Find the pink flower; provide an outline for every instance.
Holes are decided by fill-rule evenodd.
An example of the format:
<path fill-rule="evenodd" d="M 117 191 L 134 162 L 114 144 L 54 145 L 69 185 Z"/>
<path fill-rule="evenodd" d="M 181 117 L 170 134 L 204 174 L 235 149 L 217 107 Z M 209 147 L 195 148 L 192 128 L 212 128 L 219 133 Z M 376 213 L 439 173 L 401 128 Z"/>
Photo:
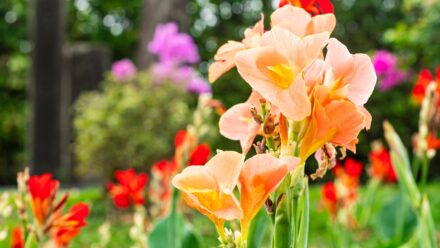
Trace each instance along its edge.
<path fill-rule="evenodd" d="M 123 59 L 113 63 L 112 68 L 112 74 L 115 79 L 121 81 L 130 79 L 135 76 L 137 70 L 136 67 L 131 60 L 127 59 Z"/>
<path fill-rule="evenodd" d="M 159 57 L 160 62 L 188 63 L 194 64 L 200 60 L 197 47 L 192 37 L 185 33 L 179 33 L 178 30 L 177 23 L 172 23 L 161 24 L 157 25 L 154 35 L 153 39 L 148 45 L 148 50 Z"/>

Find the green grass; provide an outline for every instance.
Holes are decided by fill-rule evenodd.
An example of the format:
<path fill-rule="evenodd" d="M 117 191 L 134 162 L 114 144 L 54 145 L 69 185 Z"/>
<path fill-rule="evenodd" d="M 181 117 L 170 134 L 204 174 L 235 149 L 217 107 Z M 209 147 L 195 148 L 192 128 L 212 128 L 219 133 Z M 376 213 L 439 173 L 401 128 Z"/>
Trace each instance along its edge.
<path fill-rule="evenodd" d="M 103 189 L 97 188 L 86 188 L 81 190 L 75 189 L 69 189 L 70 195 L 67 207 L 77 202 L 82 201 L 91 205 L 91 211 L 90 215 L 87 219 L 88 224 L 73 241 L 70 247 L 90 247 L 91 244 L 96 244 L 101 239 L 97 229 L 107 220 L 111 222 L 111 244 L 107 247 L 130 247 L 132 243 L 129 234 L 129 229 L 131 225 L 131 218 L 129 213 L 115 209 L 104 193 Z M 328 229 L 328 218 L 327 213 L 320 208 L 320 187 L 316 186 L 312 186 L 310 191 L 311 207 L 310 211 L 311 217 L 309 240 L 310 247 L 331 247 L 331 233 Z M 216 247 L 218 244 L 214 228 L 207 218 L 197 213 L 191 214 L 191 222 L 195 227 L 203 238 L 204 247 Z M 398 186 L 383 186 L 379 192 L 375 195 L 375 212 L 379 211 L 388 202 L 399 192 Z M 433 216 L 436 224 L 440 223 L 440 194 L 440 183 L 429 185 L 428 192 L 430 199 Z M 368 238 L 358 247 L 378 247 L 385 246 L 386 242 L 381 239 L 380 235 L 371 230 L 368 235 L 375 238 Z M 9 228 L 13 226 L 18 222 L 15 214 L 5 222 Z M 10 240 L 0 241 L 0 247 L 8 247 Z M 372 219 L 372 223 L 380 223 L 381 220 L 373 214 Z M 362 191 L 359 196 L 362 197 Z"/>

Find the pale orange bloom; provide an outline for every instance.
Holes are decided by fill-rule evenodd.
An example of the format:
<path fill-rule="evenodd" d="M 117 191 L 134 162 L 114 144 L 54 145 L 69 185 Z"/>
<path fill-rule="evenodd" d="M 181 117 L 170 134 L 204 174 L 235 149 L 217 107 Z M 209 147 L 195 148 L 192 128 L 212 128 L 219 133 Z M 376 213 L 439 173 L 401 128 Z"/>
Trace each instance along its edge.
<path fill-rule="evenodd" d="M 330 142 L 337 146 L 342 146 L 355 152 L 355 146 L 358 141 L 357 136 L 362 129 L 369 129 L 371 122 L 371 116 L 363 106 L 370 96 L 374 88 L 376 81 L 376 75 L 371 61 L 367 55 L 361 54 L 351 55 L 345 46 L 335 39 L 331 39 L 329 43 L 328 50 L 325 61 L 318 60 L 306 71 L 305 80 L 310 92 L 313 103 L 312 115 L 308 118 L 308 127 L 303 139 L 301 146 L 301 158 L 304 160 L 325 143 Z"/>
<path fill-rule="evenodd" d="M 220 47 L 214 57 L 215 62 L 210 65 L 209 70 L 209 81 L 213 83 L 221 76 L 235 66 L 234 58 L 237 53 L 248 48 L 257 47 L 259 44 L 260 39 L 264 32 L 264 17 L 265 16 L 261 15 L 261 20 L 255 24 L 254 28 L 249 28 L 245 30 L 245 38 L 241 42 L 235 41 L 229 41 L 225 44 Z"/>
<path fill-rule="evenodd" d="M 245 161 L 239 178 L 240 202 L 244 215 L 241 221 L 241 227 L 242 237 L 246 238 L 249 225 L 270 194 L 272 192 L 277 188 L 289 171 L 289 167 L 293 168 L 299 160 L 296 159 L 290 160 L 292 164 L 287 163 L 288 159 L 284 160 L 276 158 L 268 154 L 259 154 Z"/>
<path fill-rule="evenodd" d="M 306 11 L 302 8 L 295 7 L 291 5 L 287 5 L 276 10 L 271 16 L 271 27 L 282 27 L 287 29 L 293 33 L 298 36 L 303 37 L 307 35 L 315 34 L 328 31 L 326 32 L 332 33 L 336 25 L 336 17 L 332 14 L 327 14 L 317 15 L 313 17 Z"/>
<path fill-rule="evenodd" d="M 249 49 L 240 52 L 236 55 L 235 60 L 239 73 L 243 78 L 253 89 L 257 91 L 266 99 L 278 107 L 281 113 L 291 120 L 299 121 L 310 115 L 311 111 L 311 104 L 307 93 L 307 89 L 302 75 L 303 70 L 309 66 L 321 55 L 323 47 L 327 44 L 330 33 L 326 32 L 310 35 L 302 38 L 283 28 L 275 27 L 270 31 L 266 32 L 261 39 L 261 47 Z"/>
<path fill-rule="evenodd" d="M 186 168 L 179 174 L 173 178 L 172 183 L 176 188 L 182 191 L 185 202 L 191 207 L 196 209 L 211 219 L 216 226 L 219 233 L 223 233 L 223 225 L 225 220 L 241 219 L 243 215 L 239 202 L 234 195 L 233 191 L 236 186 L 244 160 L 244 156 L 236 152 L 228 151 L 220 152 L 216 155 L 204 166 L 190 166 Z"/>
<path fill-rule="evenodd" d="M 220 152 L 209 161 L 204 167 L 196 166 L 191 166 L 184 169 L 183 172 L 175 176 L 173 180 L 173 185 L 183 192 L 183 196 L 186 203 L 211 219 L 211 221 L 215 224 L 220 235 L 222 235 L 224 222 L 226 220 L 240 219 L 242 228 L 242 237 L 246 238 L 249 225 L 270 194 L 277 188 L 289 171 L 289 169 L 293 169 L 300 160 L 293 157 L 285 157 L 281 159 L 276 158 L 268 154 L 260 154 L 256 155 L 244 162 L 244 156 L 236 152 L 230 151 Z M 235 198 L 233 191 L 239 182 L 238 187 L 240 191 L 240 202 Z"/>
<path fill-rule="evenodd" d="M 257 111 L 261 111 L 260 101 L 263 97 L 257 92 L 254 90 L 246 102 L 234 105 L 223 114 L 220 119 L 219 124 L 220 133 L 225 137 L 232 140 L 239 140 L 240 142 L 243 153 L 246 154 L 251 147 L 254 140 L 261 128 L 261 123 L 255 120 L 251 112 L 251 108 L 254 106 Z"/>

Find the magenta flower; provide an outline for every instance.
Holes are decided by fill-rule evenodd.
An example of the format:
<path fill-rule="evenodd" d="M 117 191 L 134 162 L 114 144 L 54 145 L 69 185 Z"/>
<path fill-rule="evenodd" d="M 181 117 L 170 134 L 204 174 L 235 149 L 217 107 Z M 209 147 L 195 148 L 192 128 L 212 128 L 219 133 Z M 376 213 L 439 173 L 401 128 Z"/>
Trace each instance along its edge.
<path fill-rule="evenodd" d="M 121 81 L 130 79 L 135 76 L 137 70 L 136 67 L 131 60 L 127 59 L 124 59 L 117 61 L 112 64 L 112 74 L 115 79 Z"/>
<path fill-rule="evenodd" d="M 397 57 L 393 54 L 385 50 L 380 50 L 378 51 L 377 51 L 372 59 L 375 70 L 378 76 L 385 74 L 390 71 L 394 70 L 396 67 L 397 61 Z"/>
<path fill-rule="evenodd" d="M 187 90 L 194 93 L 199 94 L 211 93 L 212 89 L 211 90 L 211 85 L 204 79 L 200 77 L 197 75 L 196 74 L 188 84 L 187 86 Z"/>
<path fill-rule="evenodd" d="M 199 94 L 211 92 L 211 87 L 209 83 L 198 75 L 196 71 L 192 67 L 186 66 L 180 66 L 173 63 L 167 62 L 169 63 L 163 63 L 155 64 L 152 68 L 152 73 L 155 84 L 160 84 L 167 81 L 175 84 L 185 89 L 190 92 Z"/>
<path fill-rule="evenodd" d="M 408 77 L 408 73 L 399 69 L 398 66 L 398 57 L 395 55 L 385 50 L 378 50 L 372 59 L 376 73 L 379 79 L 379 90 L 386 91 L 404 82 Z"/>
<path fill-rule="evenodd" d="M 178 32 L 178 28 L 176 23 L 168 23 L 164 24 L 160 24 L 156 27 L 153 39 L 148 45 L 148 50 L 159 57 L 159 61 L 162 63 L 172 62 L 177 63 L 188 63 L 193 64 L 199 62 L 198 49 L 191 36 L 187 34 Z"/>

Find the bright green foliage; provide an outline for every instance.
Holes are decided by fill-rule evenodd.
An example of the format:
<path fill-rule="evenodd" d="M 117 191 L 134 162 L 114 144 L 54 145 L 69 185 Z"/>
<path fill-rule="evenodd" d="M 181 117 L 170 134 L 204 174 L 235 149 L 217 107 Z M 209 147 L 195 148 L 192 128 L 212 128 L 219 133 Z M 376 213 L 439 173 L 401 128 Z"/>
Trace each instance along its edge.
<path fill-rule="evenodd" d="M 127 166 L 146 169 L 154 162 L 160 159 L 171 157 L 173 149 L 173 139 L 176 132 L 188 123 L 189 114 L 186 102 L 189 94 L 178 88 L 169 84 L 161 85 L 152 85 L 148 73 L 139 73 L 134 80 L 123 82 L 113 81 L 110 77 L 104 82 L 102 91 L 84 94 L 78 101 L 75 108 L 76 117 L 74 123 L 76 134 L 76 142 L 74 146 L 79 165 L 79 171 L 81 175 L 89 175 L 95 173 L 110 175 L 115 169 Z"/>

